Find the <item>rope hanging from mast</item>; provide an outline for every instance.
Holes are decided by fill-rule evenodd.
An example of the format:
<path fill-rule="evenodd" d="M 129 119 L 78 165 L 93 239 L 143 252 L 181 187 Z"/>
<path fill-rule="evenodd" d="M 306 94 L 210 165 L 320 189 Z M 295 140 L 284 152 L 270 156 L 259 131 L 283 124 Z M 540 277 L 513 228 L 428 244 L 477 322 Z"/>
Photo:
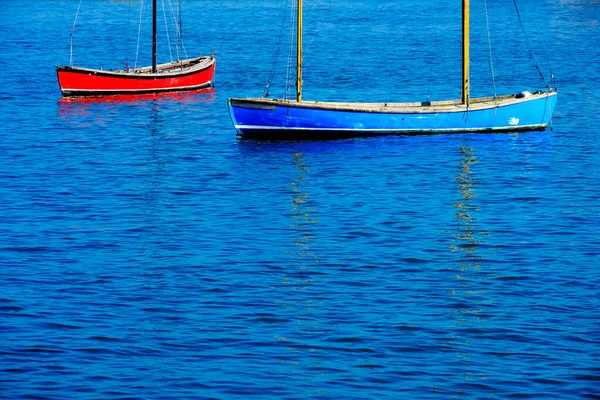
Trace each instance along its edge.
<path fill-rule="evenodd" d="M 140 9 L 138 27 L 138 35 L 136 49 L 136 53 L 134 65 L 134 69 L 135 69 L 138 63 L 139 50 L 141 34 L 142 17 L 143 13 L 144 0 L 140 0 Z"/>
<path fill-rule="evenodd" d="M 290 26 L 289 31 L 288 55 L 286 73 L 286 83 L 284 95 L 284 99 L 287 100 L 288 98 L 289 90 L 293 82 L 290 79 L 291 71 L 292 67 L 294 44 L 294 28 L 296 20 L 294 16 L 295 16 L 295 8 L 293 4 L 295 0 L 290 0 L 292 4 L 290 8 Z"/>
<path fill-rule="evenodd" d="M 546 79 L 543 73 L 535 55 L 528 35 L 523 24 L 521 16 L 517 2 L 517 0 L 513 0 L 521 29 L 525 37 L 527 42 L 530 55 L 530 58 L 533 62 L 536 69 L 545 83 L 547 88 L 552 89 L 554 88 L 550 84 Z"/>
<path fill-rule="evenodd" d="M 270 72 L 267 83 L 264 89 L 264 97 L 269 97 L 269 89 L 273 80 L 280 53 L 283 34 L 283 30 L 285 25 L 285 21 L 287 20 L 286 16 L 286 12 L 287 8 L 284 3 L 284 6 L 282 7 L 281 16 L 281 21 L 279 35 L 275 53 L 273 58 L 271 71 Z"/>
<path fill-rule="evenodd" d="M 317 37 L 320 30 L 322 24 L 322 20 L 319 20 L 319 21 L 313 33 L 312 33 L 310 41 L 306 47 L 306 50 L 303 50 L 303 54 L 304 53 L 308 54 L 310 50 L 312 44 L 316 37 Z M 306 17 L 304 17 L 305 21 L 308 21 L 308 16 L 312 16 L 311 12 L 313 8 L 317 3 L 319 6 L 322 0 L 313 0 L 313 1 L 310 7 L 306 13 L 305 12 Z"/>
<path fill-rule="evenodd" d="M 437 9 L 436 26 L 435 37 L 434 35 L 433 51 L 434 57 L 437 53 L 436 49 L 439 27 L 439 23 L 441 4 L 441 0 L 439 0 Z M 432 69 L 430 66 L 429 70 L 428 85 L 427 98 L 427 102 L 430 102 L 431 85 L 432 77 Z"/>
<path fill-rule="evenodd" d="M 83 0 L 80 0 L 78 6 L 75 18 L 72 27 L 70 35 L 70 65 L 72 68 L 73 64 L 73 35 L 78 17 L 82 1 Z"/>
<path fill-rule="evenodd" d="M 173 7 L 171 0 L 168 0 L 174 25 L 176 34 L 176 39 L 175 43 L 177 58 L 179 60 L 181 60 L 181 57 L 187 58 L 187 53 L 184 47 L 180 29 L 178 29 L 179 24 L 177 20 L 177 15 Z M 180 45 L 183 52 L 181 55 L 179 49 Z"/>
<path fill-rule="evenodd" d="M 489 52 L 488 55 L 488 59 L 490 71 L 491 76 L 494 90 L 494 100 L 496 100 L 497 95 L 495 77 L 493 62 L 492 52 L 491 37 L 490 30 L 488 13 L 487 4 L 487 0 L 484 0 L 484 8 L 486 24 L 487 31 L 488 47 Z"/>
<path fill-rule="evenodd" d="M 186 57 L 187 60 L 188 56 L 183 40 L 182 23 L 182 21 L 181 1 L 181 0 L 178 1 L 179 22 L 179 38 L 183 52 L 185 59 Z"/>
<path fill-rule="evenodd" d="M 163 12 L 163 16 L 167 41 L 167 45 L 169 52 L 169 61 L 173 61 L 172 53 L 171 48 L 171 44 L 170 40 L 169 29 L 166 14 L 164 0 L 161 0 L 161 3 Z"/>
<path fill-rule="evenodd" d="M 179 14 L 179 35 L 182 41 L 183 41 L 182 28 L 182 19 L 181 4 L 181 0 L 179 0 L 178 4 Z"/>
<path fill-rule="evenodd" d="M 126 71 L 129 71 L 129 66 L 130 48 L 130 44 L 131 32 L 130 34 L 131 28 L 131 0 L 129 0 L 128 3 L 128 10 L 127 31 L 127 38 L 126 43 L 127 41 L 126 61 L 126 65 L 125 67 Z"/>
<path fill-rule="evenodd" d="M 540 32 L 537 24 L 534 25 L 537 34 L 536 37 L 539 37 L 543 47 L 544 53 L 548 67 L 550 75 L 550 80 L 552 84 L 552 85 L 551 89 L 556 90 L 556 84 L 554 75 L 552 70 L 552 66 L 550 62 L 548 51 L 546 47 L 545 41 L 543 40 L 543 36 Z"/>

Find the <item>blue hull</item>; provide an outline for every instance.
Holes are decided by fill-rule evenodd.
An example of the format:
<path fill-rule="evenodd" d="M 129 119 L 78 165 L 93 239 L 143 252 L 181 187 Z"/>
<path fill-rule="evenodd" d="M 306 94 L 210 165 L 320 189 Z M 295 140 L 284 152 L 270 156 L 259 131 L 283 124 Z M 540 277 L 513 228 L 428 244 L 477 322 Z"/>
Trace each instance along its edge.
<path fill-rule="evenodd" d="M 265 99 L 229 99 L 229 107 L 232 121 L 240 137 L 244 138 L 278 140 L 297 139 L 321 139 L 339 137 L 355 137 L 397 134 L 412 134 L 506 132 L 537 130 L 545 130 L 550 121 L 556 101 L 556 92 L 535 93 L 525 98 L 510 96 L 494 99 L 473 99 L 468 108 L 456 102 L 412 103 L 397 103 L 393 104 L 297 102 Z"/>

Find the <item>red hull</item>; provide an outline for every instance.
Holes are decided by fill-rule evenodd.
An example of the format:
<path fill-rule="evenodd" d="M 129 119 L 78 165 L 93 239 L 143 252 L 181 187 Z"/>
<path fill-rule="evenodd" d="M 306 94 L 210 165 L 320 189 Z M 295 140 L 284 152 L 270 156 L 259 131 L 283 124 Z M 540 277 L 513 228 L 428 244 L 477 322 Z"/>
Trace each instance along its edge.
<path fill-rule="evenodd" d="M 214 56 L 186 60 L 180 64 L 164 64 L 157 67 L 158 73 L 151 73 L 148 68 L 129 71 L 108 71 L 71 67 L 57 67 L 57 72 L 60 89 L 64 96 L 90 96 L 124 94 L 155 93 L 173 91 L 187 91 L 212 86 L 216 61 Z"/>

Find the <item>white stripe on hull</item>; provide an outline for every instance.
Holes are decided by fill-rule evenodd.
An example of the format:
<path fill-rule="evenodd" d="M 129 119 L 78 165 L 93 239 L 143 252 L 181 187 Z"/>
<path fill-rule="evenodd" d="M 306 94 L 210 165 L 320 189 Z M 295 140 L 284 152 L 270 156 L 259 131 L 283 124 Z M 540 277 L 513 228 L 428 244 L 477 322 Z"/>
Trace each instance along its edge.
<path fill-rule="evenodd" d="M 410 128 L 394 128 L 390 129 L 378 128 L 317 128 L 295 127 L 254 126 L 248 125 L 235 125 L 235 127 L 238 131 L 242 131 L 246 129 L 250 130 L 277 131 L 328 131 L 351 132 L 355 131 L 360 132 L 440 132 L 466 132 L 489 131 L 502 131 L 526 129 L 541 129 L 546 128 L 547 124 L 536 124 L 532 125 L 515 125 L 487 128 L 440 128 L 436 129 Z"/>

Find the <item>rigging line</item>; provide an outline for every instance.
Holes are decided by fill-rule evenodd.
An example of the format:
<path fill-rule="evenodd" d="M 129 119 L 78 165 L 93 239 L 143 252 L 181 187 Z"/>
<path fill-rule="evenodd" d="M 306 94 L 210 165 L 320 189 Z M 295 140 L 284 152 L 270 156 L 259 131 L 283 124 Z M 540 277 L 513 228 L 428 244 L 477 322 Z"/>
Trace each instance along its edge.
<path fill-rule="evenodd" d="M 179 17 L 179 35 L 182 48 L 186 59 L 188 58 L 187 52 L 185 46 L 183 42 L 182 21 L 181 1 L 181 0 L 178 1 Z"/>
<path fill-rule="evenodd" d="M 313 31 L 312 36 L 310 41 L 306 47 L 306 50 L 302 52 L 304 53 L 309 53 L 309 51 L 314 40 L 317 36 L 320 30 L 323 20 L 321 19 L 317 25 L 316 29 Z M 307 14 L 308 15 L 310 15 L 310 13 L 315 4 L 321 2 L 321 0 L 313 0 L 313 2 Z M 306 20 L 305 23 L 307 22 Z"/>
<path fill-rule="evenodd" d="M 130 46 L 131 30 L 131 0 L 129 0 L 128 3 L 128 10 L 127 31 L 127 42 L 126 47 L 127 45 L 126 56 L 126 71 L 130 70 L 129 69 Z"/>
<path fill-rule="evenodd" d="M 311 13 L 311 12 L 315 5 L 316 4 L 320 3 L 322 0 L 313 0 L 310 7 L 309 6 L 308 11 L 305 11 L 304 14 L 303 18 L 304 22 L 308 22 L 309 20 L 309 16 L 313 15 Z"/>
<path fill-rule="evenodd" d="M 541 34 L 539 29 L 538 24 L 535 23 L 536 20 L 534 18 L 534 26 L 536 30 L 536 37 L 539 37 L 543 48 L 547 64 L 549 69 L 550 77 L 552 84 L 552 89 L 556 90 L 556 84 L 554 74 L 552 70 L 552 66 L 549 58 L 549 54 L 542 34 Z"/>
<path fill-rule="evenodd" d="M 73 35 L 78 17 L 82 1 L 83 0 L 80 0 L 78 6 L 75 18 L 72 27 L 70 35 L 70 65 L 72 68 L 73 64 Z"/>
<path fill-rule="evenodd" d="M 283 30 L 285 25 L 286 17 L 286 13 L 287 7 L 284 2 L 281 8 L 281 19 L 279 35 L 278 41 L 275 53 L 273 59 L 272 66 L 267 83 L 264 89 L 264 97 L 269 97 L 268 91 L 274 77 L 275 72 L 279 57 L 280 53 L 283 34 Z"/>
<path fill-rule="evenodd" d="M 171 0 L 168 0 L 170 12 L 170 16 L 172 17 L 174 27 L 175 35 L 175 47 L 177 59 L 177 62 L 181 60 L 179 49 L 179 40 L 180 42 L 177 26 L 177 21 L 175 15 L 175 14 Z"/>
<path fill-rule="evenodd" d="M 175 45 L 176 49 L 177 59 L 179 62 L 181 59 L 178 43 L 182 43 L 178 33 L 177 25 L 178 26 L 176 15 L 171 1 L 172 0 L 168 0 L 172 18 L 174 24 L 176 35 Z"/>
<path fill-rule="evenodd" d="M 513 0 L 517 14 L 520 25 L 527 42 L 529 48 L 530 58 L 534 61 L 534 66 L 542 78 L 547 87 L 550 88 L 550 85 L 546 79 L 537 60 L 533 51 L 531 43 L 528 35 L 523 24 L 522 20 L 517 3 L 517 0 Z"/>
<path fill-rule="evenodd" d="M 341 66 L 342 64 L 338 62 L 336 70 L 332 76 L 332 78 L 329 83 L 326 89 L 325 88 L 325 93 L 329 93 L 330 88 L 338 74 L 338 73 L 341 69 Z"/>
<path fill-rule="evenodd" d="M 171 47 L 169 31 L 169 29 L 166 14 L 164 0 L 161 0 L 162 9 L 163 11 L 163 15 L 167 40 L 167 45 L 169 52 L 169 58 L 170 62 L 173 62 Z"/>
<path fill-rule="evenodd" d="M 439 23 L 441 4 L 441 0 L 439 0 L 437 9 L 436 24 L 436 29 L 434 39 L 433 50 L 434 58 L 437 54 L 436 50 L 439 27 Z M 430 67 L 429 70 L 428 85 L 427 98 L 427 102 L 431 101 L 430 100 L 431 87 L 432 75 L 432 67 Z"/>
<path fill-rule="evenodd" d="M 491 76 L 494 89 L 494 100 L 496 100 L 497 95 L 495 77 L 493 62 L 492 52 L 491 37 L 490 31 L 488 11 L 487 4 L 487 0 L 483 0 L 486 24 L 487 32 L 488 46 L 489 52 L 488 59 Z"/>
<path fill-rule="evenodd" d="M 140 12 L 138 26 L 138 34 L 136 50 L 136 55 L 134 65 L 134 70 L 138 62 L 139 50 L 141 34 L 142 18 L 143 12 L 144 0 L 140 0 Z"/>
<path fill-rule="evenodd" d="M 62 49 L 57 58 L 55 59 L 54 63 L 55 67 L 60 61 L 65 51 L 69 46 L 69 44 L 66 44 Z"/>
<path fill-rule="evenodd" d="M 307 13 L 307 15 L 311 15 L 310 14 L 312 10 L 312 9 L 315 5 L 316 4 L 321 2 L 321 0 L 313 0 L 313 2 L 310 7 Z"/>
<path fill-rule="evenodd" d="M 286 72 L 286 79 L 284 95 L 284 99 L 288 100 L 289 89 L 291 85 L 290 76 L 291 75 L 290 71 L 292 67 L 293 56 L 294 38 L 294 30 L 296 19 L 294 16 L 298 14 L 294 12 L 296 8 L 293 6 L 294 0 L 290 0 L 291 5 L 290 10 L 290 20 L 288 54 Z"/>
<path fill-rule="evenodd" d="M 291 83 L 293 57 L 294 43 L 294 28 L 296 23 L 296 19 L 297 13 L 295 13 L 295 0 L 290 0 L 291 7 L 290 8 L 290 18 L 288 48 L 288 56 L 286 70 L 286 83 L 284 95 L 284 99 L 289 99 L 289 90 L 291 86 L 292 82 Z"/>
<path fill-rule="evenodd" d="M 185 59 L 187 59 L 188 55 L 183 41 L 182 28 L 182 18 L 181 5 L 181 1 L 179 0 L 178 4 L 179 18 L 179 36 L 181 45 Z"/>

